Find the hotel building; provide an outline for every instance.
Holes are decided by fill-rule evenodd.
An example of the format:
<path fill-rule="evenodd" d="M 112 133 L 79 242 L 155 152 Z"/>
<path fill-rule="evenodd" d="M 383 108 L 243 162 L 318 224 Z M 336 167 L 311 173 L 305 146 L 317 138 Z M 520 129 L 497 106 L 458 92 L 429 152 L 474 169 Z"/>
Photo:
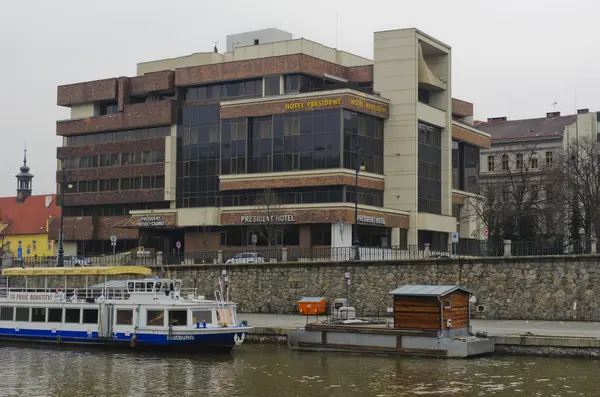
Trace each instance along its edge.
<path fill-rule="evenodd" d="M 227 53 L 215 51 L 137 64 L 136 77 L 122 77 L 58 86 L 58 105 L 71 108 L 71 119 L 57 121 L 57 133 L 64 141 L 57 151 L 59 186 L 59 199 L 65 214 L 65 251 L 110 252 L 110 235 L 117 236 L 117 252 L 141 246 L 172 252 L 179 241 L 183 252 L 238 250 L 253 244 L 253 234 L 257 244 L 304 248 L 352 246 L 356 202 L 358 198 L 358 235 L 361 246 L 429 246 L 433 249 L 446 250 L 454 232 L 463 240 L 482 239 L 482 228 L 476 220 L 460 215 L 466 200 L 473 196 L 479 165 L 479 150 L 490 147 L 490 135 L 472 127 L 473 104 L 452 98 L 451 47 L 414 28 L 374 32 L 374 59 L 368 59 L 304 39 L 293 39 L 289 33 L 270 29 L 228 36 Z M 274 234 L 262 232 L 271 222 L 279 226 Z M 51 228 L 58 236 L 58 226 L 55 221 Z"/>

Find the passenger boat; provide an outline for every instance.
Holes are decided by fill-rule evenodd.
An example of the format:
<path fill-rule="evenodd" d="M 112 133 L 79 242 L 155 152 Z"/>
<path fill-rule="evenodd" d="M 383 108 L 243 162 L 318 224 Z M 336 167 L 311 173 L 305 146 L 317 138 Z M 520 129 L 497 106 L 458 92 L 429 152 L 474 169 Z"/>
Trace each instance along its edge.
<path fill-rule="evenodd" d="M 230 352 L 235 345 L 240 345 L 251 328 L 237 322 L 236 305 L 228 300 L 226 275 L 220 276 L 214 300 L 208 300 L 192 291 L 185 296 L 181 286 L 181 280 L 153 277 L 124 280 L 108 280 L 107 276 L 150 276 L 152 271 L 148 268 L 136 266 L 117 266 L 113 267 L 46 268 L 16 268 L 4 269 L 2 273 L 9 278 L 20 276 L 25 278 L 24 288 L 6 288 L 4 296 L 0 298 L 0 340 L 121 347 L 132 349 L 169 350 L 181 350 L 189 352 Z M 64 289 L 48 289 L 48 277 L 64 276 Z M 69 288 L 67 281 L 71 277 L 85 278 L 85 289 Z M 44 289 L 28 287 L 29 277 L 44 277 Z M 104 276 L 104 283 L 88 287 L 88 276 Z"/>

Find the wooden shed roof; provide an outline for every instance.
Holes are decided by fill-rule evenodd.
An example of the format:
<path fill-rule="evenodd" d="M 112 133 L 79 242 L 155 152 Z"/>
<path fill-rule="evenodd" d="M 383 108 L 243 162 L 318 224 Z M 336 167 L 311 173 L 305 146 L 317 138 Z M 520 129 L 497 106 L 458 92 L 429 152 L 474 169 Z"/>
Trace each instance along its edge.
<path fill-rule="evenodd" d="M 431 296 L 435 297 L 440 296 L 444 296 L 458 290 L 472 295 L 472 292 L 462 287 L 454 285 L 404 285 L 397 288 L 390 292 L 391 295 L 400 296 Z"/>

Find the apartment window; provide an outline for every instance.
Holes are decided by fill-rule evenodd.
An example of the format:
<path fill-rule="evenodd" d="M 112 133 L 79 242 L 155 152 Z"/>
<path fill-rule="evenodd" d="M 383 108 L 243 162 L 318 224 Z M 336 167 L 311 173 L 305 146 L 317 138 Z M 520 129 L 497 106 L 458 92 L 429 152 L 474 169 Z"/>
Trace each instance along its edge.
<path fill-rule="evenodd" d="M 33 240 L 32 243 L 32 250 L 35 251 L 36 251 L 37 247 L 36 240 Z"/>
<path fill-rule="evenodd" d="M 18 241 L 18 248 L 22 248 L 22 241 Z"/>
<path fill-rule="evenodd" d="M 268 77 L 264 77 L 265 95 L 266 96 L 273 96 L 280 95 L 280 80 L 281 80 L 280 76 L 266 76 Z"/>
<path fill-rule="evenodd" d="M 539 164 L 538 163 L 537 153 L 532 153 L 530 160 L 530 167 L 533 168 L 538 168 Z"/>
<path fill-rule="evenodd" d="M 546 165 L 552 165 L 553 159 L 553 152 L 551 151 L 547 151 L 546 154 Z"/>
<path fill-rule="evenodd" d="M 503 203 L 507 203 L 509 200 L 509 192 L 508 187 L 504 186 L 502 189 L 502 195 L 501 193 Z"/>
<path fill-rule="evenodd" d="M 509 170 L 509 159 L 508 155 L 504 154 L 503 156 L 502 154 L 502 170 Z"/>
<path fill-rule="evenodd" d="M 516 157 L 516 168 L 519 170 L 523 168 L 523 154 L 517 154 Z"/>
<path fill-rule="evenodd" d="M 494 171 L 495 167 L 494 156 L 488 156 L 488 171 Z"/>
<path fill-rule="evenodd" d="M 537 201 L 539 197 L 539 186 L 535 184 L 532 184 L 531 187 L 531 197 L 532 201 Z"/>

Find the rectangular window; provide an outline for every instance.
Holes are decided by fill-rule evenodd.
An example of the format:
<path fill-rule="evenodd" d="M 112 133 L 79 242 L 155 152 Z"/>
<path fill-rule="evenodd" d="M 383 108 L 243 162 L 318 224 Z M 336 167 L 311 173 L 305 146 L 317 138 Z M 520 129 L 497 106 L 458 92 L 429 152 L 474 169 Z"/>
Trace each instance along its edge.
<path fill-rule="evenodd" d="M 553 186 L 551 185 L 546 185 L 545 188 L 545 195 L 546 201 L 551 201 L 553 198 Z"/>
<path fill-rule="evenodd" d="M 187 310 L 169 310 L 168 315 L 169 325 L 176 326 L 187 326 Z"/>
<path fill-rule="evenodd" d="M 117 312 L 116 317 L 116 325 L 133 325 L 133 310 L 129 310 L 121 309 L 116 311 Z"/>
<path fill-rule="evenodd" d="M 71 309 L 67 308 L 66 310 L 65 308 L 65 323 L 76 323 L 76 324 L 80 323 L 81 311 L 80 309 Z"/>
<path fill-rule="evenodd" d="M 531 156 L 530 161 L 530 167 L 533 168 L 538 168 L 538 159 L 536 154 L 534 152 Z"/>
<path fill-rule="evenodd" d="M 553 159 L 553 152 L 551 151 L 547 151 L 546 154 L 546 164 L 548 165 L 552 165 Z"/>
<path fill-rule="evenodd" d="M 204 310 L 200 310 L 202 311 L 192 311 L 192 319 L 194 324 L 205 322 L 208 323 L 212 323 L 212 311 Z"/>
<path fill-rule="evenodd" d="M 164 311 L 162 310 L 147 310 L 147 320 L 146 322 L 148 326 L 164 326 Z"/>
<path fill-rule="evenodd" d="M 0 321 L 13 321 L 14 309 L 14 307 L 6 306 L 2 306 L 4 307 L 0 307 Z"/>
<path fill-rule="evenodd" d="M 494 156 L 488 156 L 488 171 L 494 171 L 495 167 Z"/>
<path fill-rule="evenodd" d="M 521 153 L 517 154 L 516 155 L 516 168 L 519 170 L 523 168 L 523 154 L 519 154 Z"/>
<path fill-rule="evenodd" d="M 265 92 L 265 96 L 271 96 L 280 95 L 281 91 L 280 86 L 280 77 L 279 75 L 277 76 L 268 76 L 264 77 Z"/>
<path fill-rule="evenodd" d="M 29 322 L 29 308 L 22 307 L 18 307 L 17 306 L 16 311 L 15 321 L 24 322 Z"/>
<path fill-rule="evenodd" d="M 36 240 L 32 240 L 32 250 L 35 251 L 36 251 L 37 247 Z"/>
<path fill-rule="evenodd" d="M 58 323 L 62 322 L 62 308 L 49 308 L 48 311 L 48 322 L 51 323 Z"/>
<path fill-rule="evenodd" d="M 503 156 L 502 154 L 502 170 L 509 170 L 509 160 L 508 155 L 504 154 Z"/>
<path fill-rule="evenodd" d="M 46 308 L 32 308 L 31 311 L 31 322 L 45 322 L 46 320 Z"/>
<path fill-rule="evenodd" d="M 98 322 L 98 309 L 83 309 L 83 324 L 97 324 Z"/>

